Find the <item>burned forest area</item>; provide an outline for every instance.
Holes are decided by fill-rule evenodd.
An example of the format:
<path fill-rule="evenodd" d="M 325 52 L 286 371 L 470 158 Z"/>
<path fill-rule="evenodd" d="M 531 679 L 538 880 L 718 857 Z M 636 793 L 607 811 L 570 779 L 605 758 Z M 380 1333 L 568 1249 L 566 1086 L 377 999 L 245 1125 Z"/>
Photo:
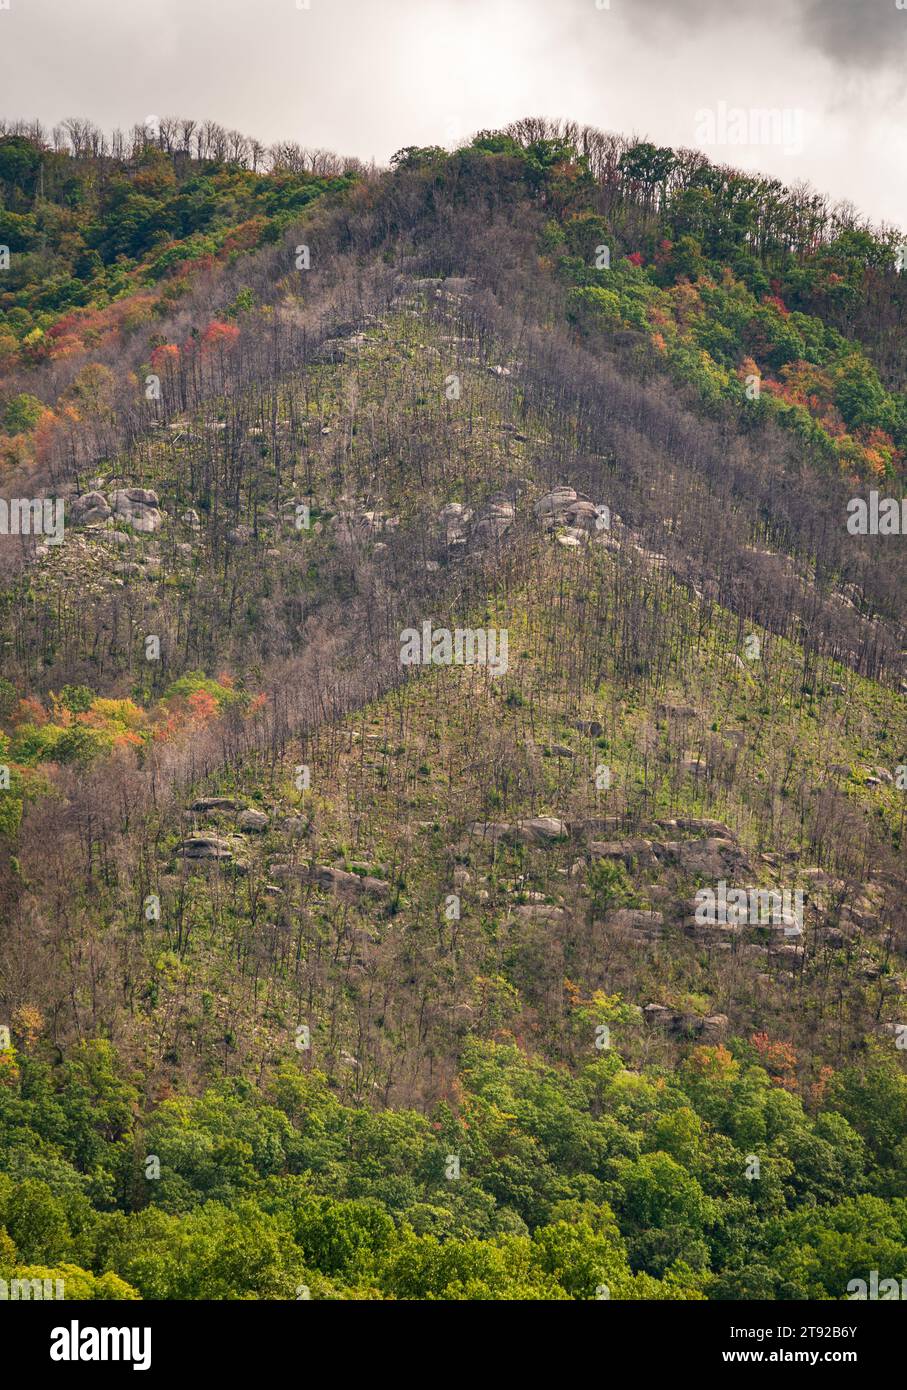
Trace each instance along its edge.
<path fill-rule="evenodd" d="M 479 133 L 455 148 L 407 145 L 384 167 L 287 144 L 267 147 L 210 121 L 157 121 L 111 138 L 90 122 L 5 121 L 0 128 L 0 1285 L 76 1300 L 837 1300 L 896 1297 L 907 1272 L 907 502 L 907 241 L 819 192 L 677 148 L 542 117 Z"/>

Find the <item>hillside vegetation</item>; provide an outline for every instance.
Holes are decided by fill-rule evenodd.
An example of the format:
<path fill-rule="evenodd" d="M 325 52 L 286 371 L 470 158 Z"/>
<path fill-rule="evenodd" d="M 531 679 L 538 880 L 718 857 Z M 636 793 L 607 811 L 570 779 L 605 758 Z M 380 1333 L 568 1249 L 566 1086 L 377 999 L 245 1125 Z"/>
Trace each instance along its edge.
<path fill-rule="evenodd" d="M 54 148 L 26 126 L 0 137 L 0 237 L 12 254 L 0 281 L 0 460 L 4 496 L 63 499 L 64 535 L 0 536 L 0 1043 L 0 1277 L 63 1278 L 68 1298 L 845 1299 L 852 1278 L 903 1278 L 907 1261 L 907 948 L 904 868 L 907 744 L 904 536 L 848 529 L 852 499 L 902 495 L 907 443 L 904 294 L 896 231 L 873 228 L 820 198 L 677 151 L 527 120 L 454 151 L 407 148 L 385 173 L 172 122 L 108 148 L 81 129 Z M 803 904 L 772 920 L 704 920 L 700 904 L 722 886 Z"/>

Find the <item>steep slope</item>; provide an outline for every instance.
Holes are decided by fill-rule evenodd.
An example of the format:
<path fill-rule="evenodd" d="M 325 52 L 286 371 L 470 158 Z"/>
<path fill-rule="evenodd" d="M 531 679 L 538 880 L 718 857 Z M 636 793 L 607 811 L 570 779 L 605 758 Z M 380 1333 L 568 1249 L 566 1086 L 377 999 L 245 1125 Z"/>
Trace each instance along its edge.
<path fill-rule="evenodd" d="M 580 215 L 563 148 L 534 163 L 480 146 L 457 161 L 409 151 L 396 174 L 200 287 L 164 332 L 133 343 L 122 379 L 101 382 L 43 454 L 47 490 L 67 503 L 63 544 L 18 542 L 0 607 L 4 889 L 9 919 L 0 953 L 13 1045 L 6 1053 L 10 1184 L 0 1191 L 14 1266 L 70 1264 L 155 1297 L 291 1296 L 302 1284 L 319 1297 L 604 1297 L 840 1297 L 871 1260 L 894 1275 L 902 1255 L 907 1085 L 903 1066 L 905 669 L 901 537 L 850 535 L 845 504 L 859 481 L 774 414 L 678 385 L 626 311 L 640 267 L 615 274 L 616 310 L 577 311 L 577 272 L 550 253 Z M 195 1246 L 232 1240 L 244 1224 L 271 1253 L 249 1273 L 207 1282 Z M 748 893 L 745 923 L 702 913 L 721 886 Z M 868 1253 L 847 1237 L 856 1213 L 871 1213 L 890 1244 Z M 28 1213 L 52 1204 L 59 1239 L 28 1242 Z M 252 287 L 232 329 L 189 333 Z M 824 1251 L 809 1275 L 798 1264 L 798 1246 Z M 311 271 L 295 269 L 299 242 L 312 246 Z M 108 1236 L 108 1209 L 128 1213 Z"/>

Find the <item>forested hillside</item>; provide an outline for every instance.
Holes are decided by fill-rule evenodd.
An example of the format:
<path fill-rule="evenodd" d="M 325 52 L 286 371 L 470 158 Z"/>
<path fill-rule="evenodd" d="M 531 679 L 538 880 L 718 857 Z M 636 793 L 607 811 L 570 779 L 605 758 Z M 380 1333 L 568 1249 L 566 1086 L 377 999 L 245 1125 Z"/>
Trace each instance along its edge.
<path fill-rule="evenodd" d="M 668 148 L 529 119 L 454 150 L 408 147 L 384 170 L 183 120 L 108 141 L 87 123 L 7 128 L 0 145 L 0 490 L 43 524 L 0 535 L 0 1278 L 61 1279 L 69 1299 L 847 1299 L 851 1280 L 907 1277 L 907 633 L 905 619 L 907 280 L 904 238 L 818 196 Z M 708 915 L 731 892 L 747 910 Z"/>

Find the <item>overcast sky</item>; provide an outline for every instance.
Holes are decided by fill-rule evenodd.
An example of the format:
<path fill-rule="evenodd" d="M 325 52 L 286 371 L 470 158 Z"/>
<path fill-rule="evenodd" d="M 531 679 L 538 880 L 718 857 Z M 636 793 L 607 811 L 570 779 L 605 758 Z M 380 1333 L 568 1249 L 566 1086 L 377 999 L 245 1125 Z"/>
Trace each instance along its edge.
<path fill-rule="evenodd" d="M 307 0 L 243 0 L 0 0 L 0 116 L 38 117 L 50 126 L 68 115 L 88 116 L 108 131 L 167 114 L 211 118 L 269 143 L 282 138 L 383 162 L 403 144 L 451 144 L 464 135 L 525 115 L 561 116 L 675 145 L 702 146 L 716 160 L 769 172 L 789 182 L 803 177 L 835 198 L 849 199 L 874 220 L 907 225 L 907 6 L 907 0 L 407 0 Z M 749 114 L 770 109 L 778 113 L 773 126 Z"/>

